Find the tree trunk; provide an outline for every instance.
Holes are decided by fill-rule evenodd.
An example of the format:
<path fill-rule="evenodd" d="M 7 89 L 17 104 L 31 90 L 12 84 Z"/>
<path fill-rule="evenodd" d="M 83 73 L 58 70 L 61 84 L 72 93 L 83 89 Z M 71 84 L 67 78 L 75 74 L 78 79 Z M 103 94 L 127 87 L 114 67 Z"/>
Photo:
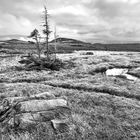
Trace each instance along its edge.
<path fill-rule="evenodd" d="M 48 34 L 46 37 L 46 46 L 47 56 L 47 60 L 49 60 L 49 52 L 48 39 Z"/>
<path fill-rule="evenodd" d="M 37 51 L 39 59 L 40 59 L 41 56 L 40 55 L 41 53 L 39 43 L 37 35 L 36 37 L 36 43 Z"/>

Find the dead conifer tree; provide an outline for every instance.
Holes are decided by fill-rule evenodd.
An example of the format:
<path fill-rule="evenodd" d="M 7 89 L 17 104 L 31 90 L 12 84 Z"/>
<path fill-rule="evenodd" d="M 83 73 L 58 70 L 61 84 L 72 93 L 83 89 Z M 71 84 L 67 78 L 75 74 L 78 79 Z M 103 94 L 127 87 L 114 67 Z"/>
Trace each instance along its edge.
<path fill-rule="evenodd" d="M 45 69 L 59 70 L 62 65 L 62 62 L 58 59 L 56 59 L 56 42 L 55 43 L 54 50 L 50 50 L 49 45 L 49 36 L 51 32 L 49 27 L 48 20 L 48 13 L 46 7 L 44 6 L 45 11 L 43 19 L 44 19 L 44 20 L 43 24 L 44 22 L 43 28 L 44 26 L 43 32 L 45 35 L 45 49 L 44 53 L 46 56 L 47 57 L 42 56 L 41 58 L 41 51 L 42 49 L 40 43 L 40 38 L 41 38 L 39 33 L 37 29 L 33 30 L 33 31 L 29 37 L 35 40 L 36 41 L 36 45 L 37 49 L 38 57 L 37 57 L 33 55 L 32 55 L 28 57 L 27 56 L 21 57 L 24 59 L 18 62 L 25 65 L 25 69 L 28 70 L 35 70 L 33 69 L 40 70 L 44 70 L 42 69 L 47 70 Z M 56 32 L 56 28 L 55 31 L 54 35 L 55 41 L 56 41 L 57 37 Z"/>
<path fill-rule="evenodd" d="M 46 6 L 44 6 L 44 19 L 45 19 L 44 23 L 43 27 L 44 25 L 43 33 L 44 33 L 46 37 L 45 36 L 46 40 L 46 50 L 47 58 L 49 61 L 49 43 L 48 45 L 49 41 L 48 43 L 49 37 L 49 36 L 51 32 L 49 28 L 48 19 L 48 12 Z"/>

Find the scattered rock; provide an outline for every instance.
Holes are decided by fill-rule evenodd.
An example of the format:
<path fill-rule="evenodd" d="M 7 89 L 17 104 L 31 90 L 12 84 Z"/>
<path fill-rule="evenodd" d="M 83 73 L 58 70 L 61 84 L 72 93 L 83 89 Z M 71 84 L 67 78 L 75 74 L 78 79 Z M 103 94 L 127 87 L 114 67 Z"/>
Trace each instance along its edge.
<path fill-rule="evenodd" d="M 69 130 L 68 121 L 69 120 L 60 120 L 54 119 L 56 120 L 51 120 L 52 125 L 55 131 L 56 130 L 60 132 L 65 132 Z"/>
<path fill-rule="evenodd" d="M 69 127 L 68 127 L 67 123 L 69 119 L 71 115 L 71 109 L 67 106 L 67 102 L 65 99 L 61 99 L 57 98 L 57 100 L 54 95 L 50 93 L 46 92 L 35 95 L 33 95 L 29 97 L 17 97 L 5 98 L 0 106 L 0 122 L 6 126 L 8 125 L 11 128 L 15 128 L 26 129 L 28 126 L 33 125 L 34 125 L 45 122 L 49 122 L 48 125 L 51 125 L 52 123 L 52 127 L 55 129 L 53 130 L 58 130 L 59 132 L 63 132 L 67 131 Z"/>
<path fill-rule="evenodd" d="M 29 113 L 24 113 L 21 115 L 19 115 L 18 120 L 20 117 L 20 123 L 22 127 L 25 127 L 30 124 L 34 124 L 38 122 L 47 122 L 55 119 L 59 119 L 63 120 L 68 119 L 71 114 L 71 110 L 67 107 L 59 107 L 51 110 L 45 111 L 44 111 Z"/>

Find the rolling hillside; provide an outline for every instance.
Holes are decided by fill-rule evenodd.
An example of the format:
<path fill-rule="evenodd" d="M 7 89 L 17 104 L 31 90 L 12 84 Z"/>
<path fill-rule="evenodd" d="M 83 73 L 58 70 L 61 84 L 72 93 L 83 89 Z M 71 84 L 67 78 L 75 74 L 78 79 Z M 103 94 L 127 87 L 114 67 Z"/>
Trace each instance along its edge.
<path fill-rule="evenodd" d="M 98 50 L 113 51 L 137 51 L 135 52 L 140 51 L 140 43 L 128 43 L 128 44 L 126 43 L 122 44 L 124 43 L 117 44 L 113 43 L 115 44 L 107 44 L 97 43 L 93 44 L 84 42 L 78 40 L 66 38 L 57 38 L 56 41 L 58 45 L 58 48 L 61 49 L 66 50 L 64 49 L 71 50 Z M 54 44 L 55 40 L 53 40 L 49 43 L 51 44 Z"/>
<path fill-rule="evenodd" d="M 69 53 L 74 51 L 83 50 L 94 50 L 111 51 L 129 51 L 140 52 L 140 44 L 138 43 L 134 43 L 122 44 L 124 43 L 118 44 L 108 44 L 96 43 L 94 44 L 88 43 L 81 41 L 73 39 L 67 38 L 57 38 L 55 42 L 55 40 L 50 41 L 49 44 L 51 50 L 53 50 L 56 42 L 56 49 L 58 53 Z M 15 39 L 10 39 L 12 40 L 1 41 L 0 44 L 0 48 L 11 49 L 18 49 L 23 51 L 24 50 L 34 50 L 35 48 L 34 44 L 33 44 L 30 42 L 23 41 Z M 41 46 L 44 47 L 45 45 L 45 43 L 41 43 Z"/>

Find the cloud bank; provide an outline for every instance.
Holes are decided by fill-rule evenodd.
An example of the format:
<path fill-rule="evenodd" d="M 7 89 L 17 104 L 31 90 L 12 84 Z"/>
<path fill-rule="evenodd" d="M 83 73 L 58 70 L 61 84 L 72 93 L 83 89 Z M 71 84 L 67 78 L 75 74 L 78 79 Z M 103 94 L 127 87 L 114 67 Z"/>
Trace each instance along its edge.
<path fill-rule="evenodd" d="M 57 28 L 57 34 L 61 37 L 69 37 L 87 41 L 93 43 L 97 40 L 101 42 L 112 41 L 138 41 L 140 37 L 140 17 L 139 19 L 140 11 L 140 0 L 47 0 L 47 2 L 43 0 L 39 1 L 40 0 L 11 0 L 5 1 L 7 0 L 0 0 L 0 36 L 7 37 L 13 35 L 18 35 L 25 36 L 29 35 L 31 31 L 35 28 L 39 28 L 41 30 L 42 19 L 43 13 L 42 14 L 44 4 L 47 4 L 48 11 L 50 15 L 51 30 L 54 30 L 54 24 Z"/>

